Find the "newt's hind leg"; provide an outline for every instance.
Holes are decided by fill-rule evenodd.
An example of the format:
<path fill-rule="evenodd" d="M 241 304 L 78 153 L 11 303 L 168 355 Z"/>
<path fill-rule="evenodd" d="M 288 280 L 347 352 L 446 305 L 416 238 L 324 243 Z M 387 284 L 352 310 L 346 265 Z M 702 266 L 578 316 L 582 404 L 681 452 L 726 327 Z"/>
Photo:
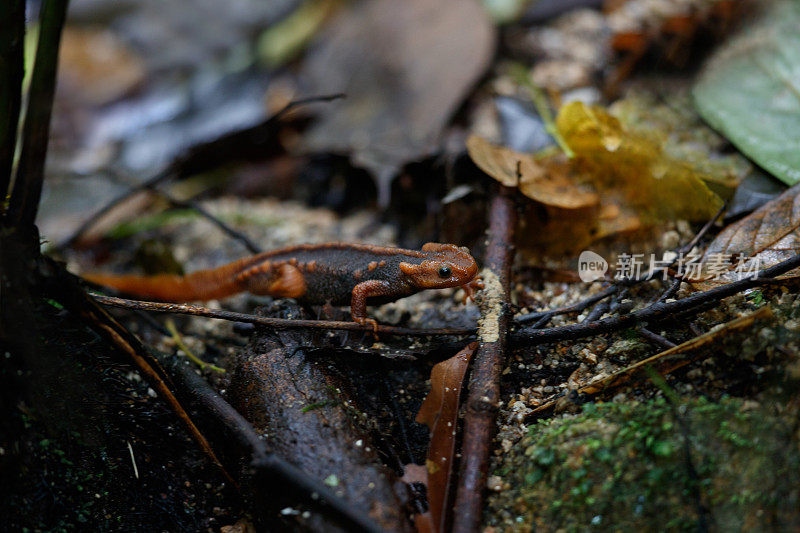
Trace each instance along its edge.
<path fill-rule="evenodd" d="M 248 292 L 258 295 L 266 295 L 281 298 L 300 298 L 306 293 L 307 287 L 303 274 L 297 267 L 285 262 L 265 262 L 249 269 L 239 274 L 237 280 Z"/>

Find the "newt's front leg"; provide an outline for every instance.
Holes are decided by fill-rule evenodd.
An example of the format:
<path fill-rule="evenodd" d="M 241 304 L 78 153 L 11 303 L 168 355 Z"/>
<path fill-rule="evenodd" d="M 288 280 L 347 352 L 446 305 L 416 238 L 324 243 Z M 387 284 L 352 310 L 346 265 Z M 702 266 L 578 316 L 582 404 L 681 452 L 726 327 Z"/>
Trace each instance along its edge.
<path fill-rule="evenodd" d="M 477 276 L 470 282 L 466 284 L 461 287 L 464 292 L 464 297 L 462 303 L 466 304 L 467 300 L 471 300 L 476 303 L 475 297 L 475 293 L 485 288 L 484 284 L 480 276 Z"/>
<path fill-rule="evenodd" d="M 374 319 L 366 317 L 367 298 L 379 296 L 386 296 L 395 294 L 397 292 L 390 282 L 381 280 L 369 280 L 357 284 L 352 290 L 351 303 L 351 314 L 353 321 L 362 324 L 369 324 L 373 327 L 373 332 L 377 332 L 378 324 Z"/>

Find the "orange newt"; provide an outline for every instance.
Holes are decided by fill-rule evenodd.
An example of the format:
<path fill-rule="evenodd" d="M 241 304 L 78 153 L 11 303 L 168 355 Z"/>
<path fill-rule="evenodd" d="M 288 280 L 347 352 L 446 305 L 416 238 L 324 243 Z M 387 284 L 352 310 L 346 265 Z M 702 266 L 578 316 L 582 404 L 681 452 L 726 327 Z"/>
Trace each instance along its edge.
<path fill-rule="evenodd" d="M 136 296 L 163 301 L 181 302 L 221 298 L 245 291 L 258 295 L 293 298 L 308 304 L 350 305 L 352 318 L 356 322 L 377 327 L 377 321 L 366 317 L 366 303 L 385 303 L 428 289 L 462 287 L 470 298 L 482 285 L 477 275 L 477 264 L 466 248 L 449 244 L 427 243 L 418 251 L 382 246 L 340 243 L 302 245 L 266 252 L 213 269 L 202 270 L 186 275 L 158 275 L 152 276 L 88 274 L 84 276 L 87 280 Z"/>

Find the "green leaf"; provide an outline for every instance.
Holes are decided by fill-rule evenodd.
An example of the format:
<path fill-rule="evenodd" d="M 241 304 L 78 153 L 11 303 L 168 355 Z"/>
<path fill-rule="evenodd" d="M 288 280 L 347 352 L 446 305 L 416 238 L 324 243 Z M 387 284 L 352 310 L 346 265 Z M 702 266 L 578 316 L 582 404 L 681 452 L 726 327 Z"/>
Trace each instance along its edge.
<path fill-rule="evenodd" d="M 763 17 L 718 52 L 705 67 L 693 91 L 696 106 L 705 120 L 724 135 L 744 153 L 779 179 L 790 185 L 800 182 L 800 30 L 800 2 L 789 0 L 777 3 L 764 13 Z"/>

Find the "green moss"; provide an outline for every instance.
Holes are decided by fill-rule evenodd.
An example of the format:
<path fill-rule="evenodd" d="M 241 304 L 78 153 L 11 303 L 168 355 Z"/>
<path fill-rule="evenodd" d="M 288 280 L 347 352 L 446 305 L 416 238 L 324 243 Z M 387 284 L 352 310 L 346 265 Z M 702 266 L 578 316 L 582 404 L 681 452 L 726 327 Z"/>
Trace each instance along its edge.
<path fill-rule="evenodd" d="M 331 405 L 336 405 L 331 402 L 327 401 L 323 401 L 321 402 L 316 402 L 303 407 L 301 411 L 304 413 Z"/>
<path fill-rule="evenodd" d="M 796 481 L 800 470 L 797 440 L 789 421 L 760 408 L 747 408 L 740 400 L 726 399 L 717 404 L 700 399 L 675 409 L 662 398 L 646 403 L 608 403 L 587 405 L 579 416 L 536 423 L 510 453 L 504 455 L 496 472 L 511 488 L 489 497 L 488 524 L 515 531 L 654 530 L 695 530 L 703 518 L 721 530 L 796 529 L 800 524 L 800 494 Z"/>

